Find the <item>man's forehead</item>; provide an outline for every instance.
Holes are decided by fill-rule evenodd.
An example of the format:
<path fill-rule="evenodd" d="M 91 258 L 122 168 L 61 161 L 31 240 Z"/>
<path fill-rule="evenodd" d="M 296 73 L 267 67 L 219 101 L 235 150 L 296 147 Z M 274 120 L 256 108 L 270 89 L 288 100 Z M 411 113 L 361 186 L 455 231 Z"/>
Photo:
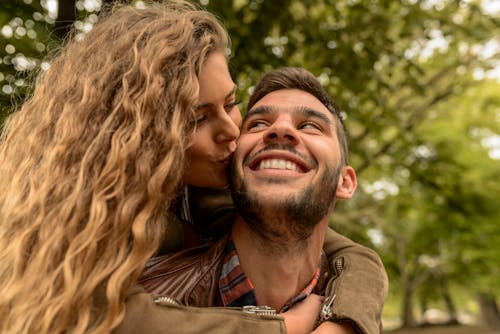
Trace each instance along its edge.
<path fill-rule="evenodd" d="M 323 108 L 326 112 L 328 109 L 323 105 L 321 101 L 311 94 L 305 91 L 297 89 L 281 89 L 269 93 L 264 96 L 252 106 L 252 109 L 257 106 L 263 104 L 271 104 L 290 105 L 294 105 L 301 104 L 309 106 L 316 106 L 315 110 Z"/>
<path fill-rule="evenodd" d="M 305 115 L 312 116 L 317 116 L 318 113 L 322 114 L 332 121 L 334 118 L 332 114 L 321 101 L 311 94 L 302 90 L 294 89 L 282 89 L 280 90 L 274 91 L 266 95 L 256 102 L 247 113 L 246 118 L 247 118 L 256 113 L 262 114 L 263 113 L 275 113 L 287 111 L 292 112 L 299 112 Z M 306 111 L 315 111 L 315 113 L 311 112 Z"/>

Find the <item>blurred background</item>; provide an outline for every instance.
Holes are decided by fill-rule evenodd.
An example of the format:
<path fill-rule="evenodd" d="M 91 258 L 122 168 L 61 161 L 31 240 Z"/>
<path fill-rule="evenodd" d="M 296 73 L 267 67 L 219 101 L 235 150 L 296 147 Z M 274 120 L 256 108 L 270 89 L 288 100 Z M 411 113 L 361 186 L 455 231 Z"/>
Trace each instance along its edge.
<path fill-rule="evenodd" d="M 199 0 L 199 4 L 220 17 L 228 29 L 232 40 L 230 67 L 244 102 L 263 71 L 282 66 L 302 66 L 313 72 L 326 87 L 342 110 L 350 133 L 351 163 L 357 171 L 359 186 L 354 199 L 340 203 L 331 220 L 331 226 L 362 244 L 377 250 L 384 262 L 390 278 L 390 291 L 384 313 L 384 326 L 388 332 L 407 333 L 492 333 L 500 331 L 499 299 L 500 286 L 500 0 L 210 0 Z M 56 52 L 70 31 L 80 40 L 98 20 L 98 12 L 113 2 L 101 0 L 2 0 L 0 8 L 0 124 L 29 96 L 36 74 L 50 67 L 50 55 Z M 144 1 L 132 1 L 138 6 L 144 5 Z"/>

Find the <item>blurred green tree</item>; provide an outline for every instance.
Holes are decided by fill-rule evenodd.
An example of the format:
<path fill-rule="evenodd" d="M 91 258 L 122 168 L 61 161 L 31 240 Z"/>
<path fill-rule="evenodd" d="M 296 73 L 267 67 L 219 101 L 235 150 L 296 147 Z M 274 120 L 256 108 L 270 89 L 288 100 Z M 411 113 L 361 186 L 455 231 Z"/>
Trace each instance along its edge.
<path fill-rule="evenodd" d="M 402 316 L 404 326 L 414 326 L 413 298 L 416 293 L 435 287 L 438 280 L 453 286 L 474 287 L 483 304 L 494 308 L 498 289 L 498 237 L 498 161 L 491 158 L 484 143 L 499 134 L 498 83 L 488 83 L 477 88 L 479 75 L 499 65 L 500 16 L 498 12 L 489 12 L 481 0 L 275 0 L 235 0 L 221 1 L 199 0 L 201 4 L 222 18 L 232 37 L 231 69 L 243 98 L 248 96 L 254 84 L 263 72 L 279 66 L 302 66 L 316 74 L 342 109 L 350 133 L 351 163 L 357 170 L 360 186 L 356 199 L 341 204 L 331 222 L 337 229 L 380 251 L 388 268 L 392 283 L 404 297 Z M 47 9 L 49 0 L 17 0 L 13 4 L 5 3 L 0 11 L 0 121 L 22 101 L 32 85 L 32 74 L 50 64 L 42 58 L 58 46 L 71 28 L 79 39 L 98 19 L 96 12 L 112 1 L 94 0 L 59 1 L 58 15 Z M 448 286 L 441 288 L 444 296 Z"/>
<path fill-rule="evenodd" d="M 29 78 L 33 72 L 48 65 L 39 60 L 45 56 L 50 48 L 50 36 L 54 19 L 38 1 L 33 2 L 27 1 L 4 2 L 0 14 L 0 124 L 16 104 L 20 102 L 27 92 Z"/>
<path fill-rule="evenodd" d="M 459 289 L 471 297 L 476 296 L 486 324 L 497 329 L 499 322 L 496 300 L 500 292 L 498 259 L 500 255 L 500 209 L 497 204 L 500 197 L 500 167 L 498 152 L 500 148 L 500 98 L 497 93 L 500 89 L 500 83 L 493 81 L 483 81 L 463 94 L 447 101 L 431 111 L 427 119 L 414 129 L 415 144 L 407 149 L 393 152 L 398 163 L 392 173 L 370 171 L 379 176 L 377 181 L 362 185 L 362 193 L 355 208 L 368 206 L 372 209 L 360 217 L 360 221 L 379 232 L 378 249 L 390 274 L 393 289 L 398 290 L 402 297 L 401 310 L 403 326 L 413 326 L 417 324 L 414 310 L 416 294 L 424 295 L 427 300 L 442 300 L 451 317 L 450 321 L 456 320 L 457 310 L 450 291 Z M 350 222 L 346 221 L 344 228 L 348 231 Z"/>

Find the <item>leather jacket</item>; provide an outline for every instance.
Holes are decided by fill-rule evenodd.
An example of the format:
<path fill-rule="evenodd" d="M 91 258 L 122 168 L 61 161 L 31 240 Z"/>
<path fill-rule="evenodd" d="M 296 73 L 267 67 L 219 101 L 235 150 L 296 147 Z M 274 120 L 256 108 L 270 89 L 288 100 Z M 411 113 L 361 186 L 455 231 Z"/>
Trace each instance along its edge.
<path fill-rule="evenodd" d="M 219 280 L 225 255 L 225 251 L 229 238 L 229 234 L 209 246 L 203 246 L 183 251 L 170 255 L 166 255 L 151 259 L 139 279 L 139 283 L 143 286 L 145 290 L 153 294 L 172 297 L 184 305 L 201 306 L 221 306 L 219 292 Z M 329 267 L 325 256 L 321 256 L 321 273 L 313 293 L 323 295 L 330 275 Z"/>
<path fill-rule="evenodd" d="M 225 237 L 210 246 L 200 246 L 169 255 L 164 255 L 153 258 L 147 263 L 145 268 L 139 279 L 139 284 L 143 286 L 146 291 L 155 295 L 169 296 L 177 300 L 182 304 L 187 305 L 204 307 L 213 306 L 218 299 L 218 282 L 222 268 L 225 247 L 227 243 L 228 237 Z"/>

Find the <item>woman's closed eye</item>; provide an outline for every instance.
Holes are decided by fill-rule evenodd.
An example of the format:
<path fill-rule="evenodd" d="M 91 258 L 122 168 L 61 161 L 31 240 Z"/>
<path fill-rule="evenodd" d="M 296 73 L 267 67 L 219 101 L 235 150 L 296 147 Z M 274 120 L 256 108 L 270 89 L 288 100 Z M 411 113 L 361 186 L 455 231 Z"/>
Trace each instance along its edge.
<path fill-rule="evenodd" d="M 224 110 L 225 108 L 226 112 L 230 112 L 233 108 L 241 104 L 241 101 L 239 100 L 235 100 L 235 101 L 228 103 L 224 105 Z"/>
<path fill-rule="evenodd" d="M 203 107 L 196 109 L 196 114 L 193 120 L 194 123 L 199 125 L 200 124 L 207 120 L 210 116 L 210 114 L 215 114 L 218 112 L 211 106 L 201 106 Z M 229 103 L 228 103 L 223 106 L 226 113 L 232 112 L 240 103 L 241 105 L 241 101 L 237 100 L 234 101 Z"/>
<path fill-rule="evenodd" d="M 205 112 L 200 112 L 196 114 L 193 120 L 193 121 L 195 124 L 199 124 L 205 121 L 207 118 L 208 117 Z"/>

